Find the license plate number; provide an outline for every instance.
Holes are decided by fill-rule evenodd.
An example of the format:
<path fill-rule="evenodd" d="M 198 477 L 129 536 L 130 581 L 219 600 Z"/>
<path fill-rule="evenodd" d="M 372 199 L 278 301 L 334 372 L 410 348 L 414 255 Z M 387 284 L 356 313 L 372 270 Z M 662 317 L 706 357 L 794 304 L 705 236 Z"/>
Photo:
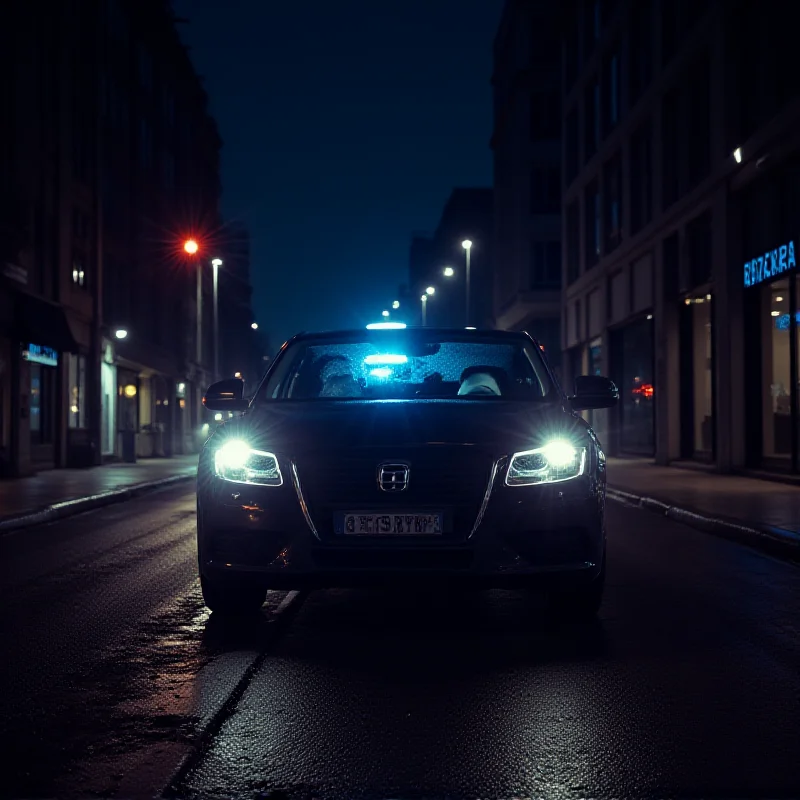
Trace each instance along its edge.
<path fill-rule="evenodd" d="M 374 514 L 346 513 L 340 531 L 346 535 L 437 535 L 442 533 L 442 519 L 440 514 Z"/>

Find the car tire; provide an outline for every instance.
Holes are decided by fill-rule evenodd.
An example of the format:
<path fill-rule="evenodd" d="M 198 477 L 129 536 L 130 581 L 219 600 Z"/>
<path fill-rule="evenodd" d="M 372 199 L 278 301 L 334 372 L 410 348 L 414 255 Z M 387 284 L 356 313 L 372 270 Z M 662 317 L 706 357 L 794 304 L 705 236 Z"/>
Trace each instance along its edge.
<path fill-rule="evenodd" d="M 604 556 L 600 573 L 589 583 L 571 590 L 557 593 L 551 597 L 551 602 L 557 615 L 561 618 L 572 621 L 589 621 L 595 618 L 601 606 L 605 587 L 606 561 Z"/>
<path fill-rule="evenodd" d="M 200 577 L 202 595 L 206 606 L 214 613 L 226 616 L 246 616 L 258 614 L 266 598 L 266 591 L 254 586 L 235 586 L 214 581 L 204 576 Z"/>

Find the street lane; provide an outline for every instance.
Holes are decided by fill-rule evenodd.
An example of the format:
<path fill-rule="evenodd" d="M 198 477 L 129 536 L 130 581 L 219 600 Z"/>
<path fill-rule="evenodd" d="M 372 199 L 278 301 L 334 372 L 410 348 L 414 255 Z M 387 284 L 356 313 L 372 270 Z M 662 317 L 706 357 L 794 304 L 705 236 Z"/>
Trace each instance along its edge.
<path fill-rule="evenodd" d="M 600 620 L 595 626 L 563 628 L 550 625 L 540 602 L 514 593 L 446 596 L 437 593 L 336 591 L 313 593 L 283 629 L 273 626 L 276 592 L 258 623 L 232 625 L 207 614 L 196 581 L 193 493 L 187 488 L 169 490 L 61 522 L 0 538 L 0 615 L 6 647 L 1 663 L 0 740 L 6 766 L 0 797 L 152 797 L 196 746 L 213 719 L 223 722 L 197 765 L 179 783 L 179 794 L 207 797 L 252 797 L 254 790 L 290 797 L 483 797 L 754 796 L 800 796 L 796 746 L 800 736 L 800 569 L 636 509 L 609 505 L 609 585 Z M 224 703 L 254 663 L 261 664 L 236 705 Z"/>
<path fill-rule="evenodd" d="M 173 680 L 177 664 L 193 677 L 204 661 L 191 644 L 202 637 L 206 614 L 196 587 L 195 502 L 191 486 L 171 488 L 52 524 L 0 536 L 0 622 L 5 650 L 0 666 L 3 691 L 0 695 L 0 742 L 5 762 L 3 793 L 54 796 L 53 783 L 73 758 L 93 760 L 103 746 L 134 745 L 136 736 L 160 727 L 165 737 L 183 722 L 171 706 L 177 706 L 177 690 L 166 700 L 159 698 Z M 114 730 L 119 706 L 145 697 L 150 714 L 138 714 L 138 730 Z"/>
<path fill-rule="evenodd" d="M 516 594 L 494 593 L 470 599 L 400 593 L 325 592 L 312 595 L 268 657 L 204 759 L 182 786 L 184 796 L 251 797 L 256 790 L 290 798 L 487 797 L 788 797 L 800 796 L 800 629 L 800 570 L 644 511 L 611 505 L 609 511 L 609 586 L 599 624 L 585 628 L 551 628 L 535 603 Z"/>

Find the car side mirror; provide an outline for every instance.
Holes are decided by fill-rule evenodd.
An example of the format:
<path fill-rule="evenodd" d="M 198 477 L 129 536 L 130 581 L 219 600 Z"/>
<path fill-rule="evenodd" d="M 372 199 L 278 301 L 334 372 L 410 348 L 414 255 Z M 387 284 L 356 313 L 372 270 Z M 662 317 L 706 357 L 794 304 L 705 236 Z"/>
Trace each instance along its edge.
<path fill-rule="evenodd" d="M 614 382 L 604 376 L 577 376 L 574 383 L 574 395 L 569 398 L 572 408 L 577 411 L 610 408 L 616 405 L 619 399 L 619 391 Z"/>
<path fill-rule="evenodd" d="M 226 412 L 226 411 L 235 412 L 245 411 L 250 404 L 244 397 L 244 381 L 238 378 L 232 378 L 216 382 L 208 388 L 203 399 L 203 404 L 208 410 Z"/>

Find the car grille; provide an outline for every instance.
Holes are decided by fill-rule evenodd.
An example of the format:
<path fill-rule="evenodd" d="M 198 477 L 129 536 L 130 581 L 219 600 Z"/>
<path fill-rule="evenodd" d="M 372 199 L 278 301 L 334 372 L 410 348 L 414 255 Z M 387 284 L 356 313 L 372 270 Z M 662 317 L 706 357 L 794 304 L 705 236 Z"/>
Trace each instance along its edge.
<path fill-rule="evenodd" d="M 466 447 L 430 446 L 423 449 L 370 449 L 354 453 L 350 452 L 334 458 L 329 455 L 310 455 L 296 463 L 300 485 L 312 519 L 320 535 L 326 539 L 333 539 L 333 515 L 338 511 L 414 512 L 439 511 L 445 513 L 445 531 L 435 540 L 444 542 L 463 541 L 470 533 L 480 508 L 492 470 L 492 457 L 485 452 Z M 381 491 L 377 481 L 379 464 L 386 463 L 407 463 L 410 468 L 408 488 L 400 492 Z"/>

